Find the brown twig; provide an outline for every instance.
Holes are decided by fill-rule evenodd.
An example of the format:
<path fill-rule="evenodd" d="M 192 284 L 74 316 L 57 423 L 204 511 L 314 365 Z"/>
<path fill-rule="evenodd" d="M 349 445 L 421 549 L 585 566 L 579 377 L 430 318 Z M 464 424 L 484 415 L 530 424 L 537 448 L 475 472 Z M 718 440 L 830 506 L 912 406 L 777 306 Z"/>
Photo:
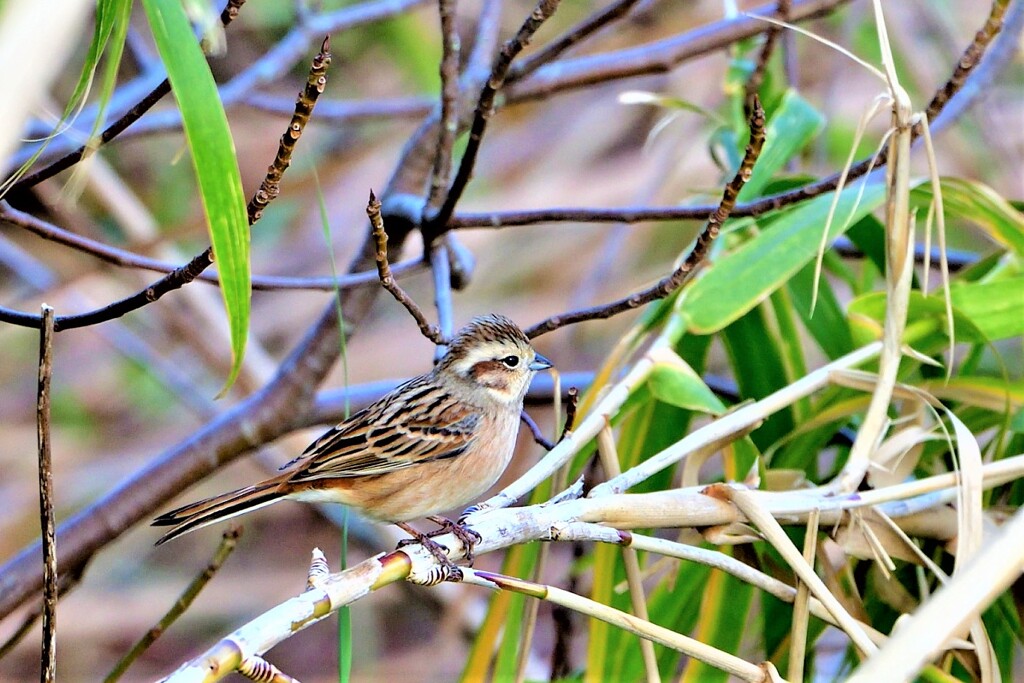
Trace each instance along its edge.
<path fill-rule="evenodd" d="M 754 95 L 758 94 L 766 72 L 768 63 L 774 51 L 775 46 L 781 33 L 781 27 L 773 22 L 765 32 L 765 38 L 753 70 L 745 83 L 745 94 L 744 105 L 749 119 L 750 109 Z M 780 21 L 788 23 L 790 19 L 791 0 L 777 0 L 777 15 Z"/>
<path fill-rule="evenodd" d="M 522 80 L 544 65 L 556 59 L 568 50 L 582 42 L 613 22 L 627 15 L 639 0 L 617 0 L 608 6 L 596 12 L 527 58 L 521 61 L 511 68 L 506 79 L 509 84 Z"/>
<path fill-rule="evenodd" d="M 565 420 L 559 441 L 563 440 L 571 433 L 575 420 L 578 405 L 579 391 L 574 385 L 568 389 L 567 396 L 565 403 Z"/>
<path fill-rule="evenodd" d="M 459 93 L 458 72 L 460 44 L 455 22 L 455 0 L 438 0 L 438 11 L 440 22 L 442 41 L 442 56 L 439 67 L 441 83 L 440 104 L 440 124 L 438 128 L 438 137 L 427 200 L 424 209 L 425 213 L 440 197 L 442 192 L 448 185 L 451 171 L 452 151 L 458 127 L 458 101 Z"/>
<path fill-rule="evenodd" d="M 557 9 L 560 0 L 540 0 L 530 15 L 524 22 L 514 37 L 505 43 L 495 60 L 489 77 L 481 91 L 474 114 L 466 147 L 453 182 L 440 209 L 423 226 L 425 241 L 430 241 L 444 229 L 467 185 L 472 174 L 485 130 L 489 119 L 493 113 L 495 96 L 501 88 L 513 60 L 529 42 L 536 31 Z"/>
<path fill-rule="evenodd" d="M 692 275 L 705 258 L 712 242 L 717 236 L 722 225 L 729 216 L 737 196 L 751 174 L 764 142 L 765 113 L 756 95 L 749 123 L 750 137 L 744 157 L 734 178 L 725 186 L 722 198 L 718 206 L 708 217 L 705 227 L 687 258 L 670 274 L 652 286 L 607 304 L 553 316 L 525 330 L 527 337 L 534 338 L 564 326 L 590 320 L 607 318 L 638 307 L 667 296 L 684 284 Z"/>
<path fill-rule="evenodd" d="M 446 341 L 437 327 L 428 322 L 422 311 L 397 283 L 390 269 L 387 253 L 388 234 L 385 230 L 381 213 L 381 204 L 371 189 L 366 210 L 371 226 L 371 234 L 376 247 L 375 255 L 379 279 L 383 288 L 391 294 L 398 302 L 402 304 L 415 320 L 422 334 L 428 339 L 437 345 L 442 345 Z"/>
<path fill-rule="evenodd" d="M 12 185 L 10 192 L 17 193 L 29 189 L 78 163 L 89 153 L 108 143 L 139 119 L 161 99 L 172 91 L 169 79 L 165 79 L 116 121 L 106 128 L 100 135 L 98 141 L 91 141 L 32 174 L 27 175 Z M 226 28 L 236 18 L 241 7 L 246 0 L 230 0 L 220 16 L 221 24 Z"/>
<path fill-rule="evenodd" d="M 266 205 L 276 197 L 281 176 L 289 165 L 294 146 L 306 124 L 326 81 L 325 72 L 330 63 L 329 42 L 325 37 L 320 53 L 314 58 L 305 88 L 296 101 L 295 112 L 286 132 L 281 139 L 277 153 L 265 179 L 247 207 L 250 227 L 257 221 Z M 95 310 L 80 314 L 58 317 L 55 321 L 55 330 L 59 331 L 93 325 L 116 318 L 156 301 L 168 292 L 178 289 L 193 281 L 213 263 L 213 251 L 210 247 L 196 256 L 187 263 L 139 292 Z M 40 328 L 41 318 L 27 314 L 5 311 L 2 320 L 21 326 Z"/>
<path fill-rule="evenodd" d="M 319 53 L 314 57 L 304 88 L 300 93 L 296 101 L 293 116 L 285 132 L 281 137 L 275 159 L 269 167 L 264 179 L 247 206 L 250 225 L 258 221 L 267 205 L 279 195 L 281 178 L 290 165 L 295 146 L 309 120 L 318 99 L 323 92 L 327 81 L 326 74 L 332 59 L 330 48 L 330 36 L 324 36 Z"/>
<path fill-rule="evenodd" d="M 189 608 L 196 598 L 218 571 L 235 548 L 243 530 L 240 526 L 232 525 L 223 535 L 220 543 L 209 563 L 190 583 L 163 617 L 138 640 L 133 646 L 117 663 L 104 680 L 104 683 L 112 683 L 118 680 L 137 658 L 141 655 Z"/>
<path fill-rule="evenodd" d="M 53 506 L 53 479 L 51 459 L 50 410 L 52 363 L 52 345 L 54 330 L 54 309 L 43 303 L 42 308 L 42 326 L 40 334 L 37 400 L 37 428 L 40 516 L 42 540 L 43 575 L 42 636 L 41 659 L 41 682 L 48 683 L 54 681 L 56 666 L 56 612 L 58 596 L 58 578 L 56 554 L 55 524 Z"/>

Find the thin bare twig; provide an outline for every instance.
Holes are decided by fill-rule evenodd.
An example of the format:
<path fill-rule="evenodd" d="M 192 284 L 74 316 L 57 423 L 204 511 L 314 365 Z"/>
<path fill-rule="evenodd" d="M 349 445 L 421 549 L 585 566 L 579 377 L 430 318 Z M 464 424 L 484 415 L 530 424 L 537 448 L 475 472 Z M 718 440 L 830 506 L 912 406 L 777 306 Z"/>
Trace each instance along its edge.
<path fill-rule="evenodd" d="M 539 50 L 510 69 L 506 80 L 509 84 L 522 80 L 544 65 L 556 59 L 568 50 L 582 42 L 613 22 L 627 15 L 639 0 L 617 0 L 605 8 L 596 12 Z"/>
<path fill-rule="evenodd" d="M 559 441 L 564 440 L 570 433 L 574 424 L 578 405 L 579 391 L 574 385 L 568 389 L 565 404 L 565 420 Z"/>
<path fill-rule="evenodd" d="M 51 459 L 50 414 L 53 339 L 54 329 L 54 309 L 43 303 L 42 308 L 42 326 L 40 334 L 37 401 L 37 427 L 40 517 L 42 541 L 43 573 L 42 637 L 41 658 L 41 682 L 50 683 L 55 679 L 56 663 L 56 612 L 58 596 L 58 580 L 54 513 L 53 508 L 53 479 Z"/>
<path fill-rule="evenodd" d="M 427 321 L 426 317 L 418 306 L 397 283 L 391 271 L 388 260 L 387 249 L 388 236 L 385 230 L 381 213 L 381 204 L 371 189 L 366 210 L 371 226 L 371 234 L 376 247 L 375 253 L 379 279 L 383 288 L 391 294 L 398 302 L 402 304 L 415 320 L 422 334 L 436 345 L 442 345 L 446 341 L 438 328 Z"/>
<path fill-rule="evenodd" d="M 93 152 L 99 147 L 108 143 L 139 119 L 161 99 L 171 91 L 170 81 L 165 78 L 162 82 L 117 120 L 104 130 L 97 141 L 91 141 L 32 174 L 27 175 L 12 185 L 10 192 L 15 193 L 24 191 L 46 180 L 78 163 L 89 153 Z M 220 16 L 221 24 L 226 28 L 234 20 L 245 0 L 230 0 Z"/>
<path fill-rule="evenodd" d="M 189 608 L 196 598 L 218 571 L 235 548 L 243 530 L 240 526 L 233 525 L 223 533 L 221 541 L 213 556 L 207 565 L 190 583 L 163 617 L 120 659 L 104 680 L 104 683 L 112 683 L 118 680 L 137 658 L 141 655 Z"/>
<path fill-rule="evenodd" d="M 326 74 L 332 60 L 330 49 L 330 35 L 324 37 L 319 52 L 313 59 L 304 89 L 300 92 L 295 104 L 293 116 L 285 132 L 281 137 L 275 159 L 268 168 L 265 178 L 247 206 L 250 225 L 258 221 L 267 205 L 279 195 L 282 176 L 290 165 L 295 146 L 310 118 L 319 97 L 323 92 L 327 81 Z"/>
<path fill-rule="evenodd" d="M 729 216 L 737 196 L 751 174 L 764 142 L 765 114 L 759 100 L 755 95 L 750 121 L 750 140 L 737 173 L 724 189 L 722 199 L 718 206 L 708 217 L 705 227 L 687 258 L 670 274 L 652 286 L 611 303 L 553 316 L 525 330 L 527 337 L 533 338 L 571 324 L 597 319 L 604 319 L 666 297 L 685 283 L 704 260 L 711 244 L 717 236 L 722 225 Z"/>
<path fill-rule="evenodd" d="M 424 225 L 424 239 L 429 241 L 444 229 L 467 185 L 472 174 L 485 130 L 489 119 L 493 113 L 495 96 L 501 88 L 513 60 L 529 42 L 536 31 L 557 9 L 560 0 L 540 0 L 531 14 L 522 25 L 514 37 L 505 43 L 495 60 L 489 77 L 482 89 L 478 100 L 465 151 L 461 159 L 457 173 L 441 207 Z"/>
<path fill-rule="evenodd" d="M 781 27 L 777 24 L 771 23 L 765 33 L 765 39 L 752 72 L 745 83 L 745 97 L 744 104 L 749 119 L 750 113 L 749 109 L 754 95 L 758 93 L 762 84 L 767 69 L 767 65 L 774 51 L 775 46 L 781 33 Z M 791 0 L 778 0 L 777 7 L 777 14 L 780 21 L 788 23 L 790 19 Z"/>
<path fill-rule="evenodd" d="M 440 124 L 438 128 L 438 137 L 427 200 L 424 207 L 424 213 L 439 199 L 444 188 L 448 186 L 451 170 L 452 150 L 458 129 L 458 103 L 459 93 L 458 72 L 460 44 L 455 22 L 456 0 L 438 0 L 438 9 L 442 40 L 442 56 L 439 67 L 441 83 L 440 104 Z"/>

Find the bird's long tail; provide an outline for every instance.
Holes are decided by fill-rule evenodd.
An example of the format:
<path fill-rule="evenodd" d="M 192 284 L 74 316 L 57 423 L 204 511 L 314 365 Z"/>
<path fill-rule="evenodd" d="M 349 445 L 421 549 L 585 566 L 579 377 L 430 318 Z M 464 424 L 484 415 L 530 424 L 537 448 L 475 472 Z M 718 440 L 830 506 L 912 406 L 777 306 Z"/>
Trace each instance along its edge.
<path fill-rule="evenodd" d="M 271 504 L 281 499 L 283 495 L 279 490 L 279 482 L 271 480 L 192 503 L 168 512 L 158 517 L 152 522 L 152 526 L 176 526 L 157 541 L 155 545 L 160 545 L 179 536 L 212 524 Z"/>

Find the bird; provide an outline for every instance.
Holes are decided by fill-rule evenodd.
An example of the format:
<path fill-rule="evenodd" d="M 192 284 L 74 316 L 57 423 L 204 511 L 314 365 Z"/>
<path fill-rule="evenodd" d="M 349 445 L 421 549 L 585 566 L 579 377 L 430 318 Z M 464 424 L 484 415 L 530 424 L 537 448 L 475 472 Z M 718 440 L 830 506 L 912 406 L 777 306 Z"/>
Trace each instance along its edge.
<path fill-rule="evenodd" d="M 506 469 L 513 455 L 525 393 L 535 373 L 553 367 L 549 360 L 535 351 L 523 331 L 511 319 L 495 313 L 476 317 L 454 335 L 445 353 L 429 372 L 409 380 L 318 437 L 298 457 L 281 467 L 282 473 L 255 484 L 174 509 L 154 519 L 153 526 L 174 526 L 157 541 L 157 546 L 194 530 L 288 499 L 317 503 L 341 503 L 357 509 L 369 519 L 398 525 L 443 562 L 448 560 L 443 548 L 429 539 L 438 533 L 454 532 L 465 548 L 466 559 L 472 562 L 472 547 L 479 535 L 436 514 L 468 504 L 489 489 Z M 422 534 L 406 523 L 424 517 L 443 527 L 432 534 Z"/>

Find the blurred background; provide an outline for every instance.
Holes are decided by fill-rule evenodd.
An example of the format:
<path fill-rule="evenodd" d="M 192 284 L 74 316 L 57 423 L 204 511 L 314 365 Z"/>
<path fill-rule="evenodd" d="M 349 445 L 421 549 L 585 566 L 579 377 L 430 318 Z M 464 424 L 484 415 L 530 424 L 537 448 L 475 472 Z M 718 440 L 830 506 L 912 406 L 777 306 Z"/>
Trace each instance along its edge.
<path fill-rule="evenodd" d="M 214 400 L 231 364 L 225 324 L 217 289 L 199 282 L 114 322 L 58 335 L 55 346 L 53 458 L 58 521 L 68 518 L 263 383 L 330 301 L 329 292 L 256 291 L 246 371 L 226 399 Z M 491 120 L 474 176 L 459 211 L 714 202 L 729 171 L 716 163 L 715 117 L 729 117 L 723 87 L 733 54 L 720 49 L 660 74 L 611 81 L 500 109 Z M 313 116 L 282 184 L 282 194 L 252 231 L 254 274 L 308 276 L 344 270 L 364 236 L 367 192 L 385 186 L 405 142 L 437 95 L 440 47 L 435 4 L 422 2 L 403 14 L 331 36 L 334 59 L 321 103 L 410 101 L 412 113 L 341 121 Z M 627 225 L 563 223 L 460 231 L 457 237 L 477 258 L 471 285 L 454 297 L 457 327 L 481 312 L 500 311 L 526 326 L 555 313 L 616 298 L 666 275 L 700 228 L 694 221 Z M 68 192 L 69 172 L 43 183 L 27 201 L 58 226 L 156 258 L 182 262 L 207 245 L 203 216 L 180 129 L 156 125 L 108 145 L 84 170 L 78 195 Z M 59 602 L 58 676 L 67 681 L 98 679 L 164 613 L 188 581 L 207 564 L 224 528 L 215 526 L 154 549 L 159 532 L 141 524 L 93 558 L 80 585 Z M 287 502 L 245 517 L 240 545 L 192 608 L 129 671 L 124 680 L 148 680 L 162 676 L 240 624 L 303 590 L 310 550 L 316 545 L 338 567 L 340 531 L 314 508 Z M 355 604 L 354 680 L 450 681 L 458 677 L 471 633 L 489 597 L 477 588 L 454 586 L 427 589 L 399 584 Z M 6 560 L 37 539 L 38 533 L 35 415 L 37 332 L 0 324 L 0 558 Z M 33 313 L 45 300 L 60 314 L 82 311 L 126 295 L 156 278 L 152 273 L 120 269 L 0 223 L 0 304 Z M 937 139 L 940 172 L 979 180 L 1010 200 L 1024 196 L 1024 68 L 1019 53 L 965 114 Z M 786 43 L 796 87 L 828 120 L 792 173 L 819 177 L 841 169 L 857 125 L 884 85 L 844 55 L 802 36 L 790 35 Z M 986 2 L 910 0 L 885 6 L 902 82 L 920 110 L 949 73 L 989 10 Z M 404 310 L 383 295 L 346 346 L 346 362 L 335 368 L 324 388 L 406 378 L 430 368 L 433 350 Z M 247 196 L 256 190 L 288 118 L 266 110 L 297 93 L 322 37 L 316 36 L 294 67 L 227 109 Z M 683 3 L 647 1 L 572 56 L 633 46 L 715 25 L 732 3 L 707 0 Z M 227 51 L 210 62 L 220 83 L 244 72 L 295 26 L 297 3 L 249 0 L 226 33 Z M 593 371 L 637 314 L 557 330 L 536 343 L 561 372 Z M 323 427 L 302 430 L 230 465 L 178 496 L 179 504 L 248 484 L 299 453 Z M 332 620 L 314 626 L 272 651 L 271 661 L 303 681 L 333 681 L 337 629 Z M 878 65 L 878 50 L 869 3 L 857 0 L 802 25 Z M 122 78 L 126 84 L 153 70 L 156 58 L 140 7 L 135 9 Z M 75 54 L 30 133 L 52 125 L 76 79 L 92 27 L 84 24 Z M 0 681 L 22 681 L 38 675 L 38 625 L 0 665 Z M 393 548 L 396 532 L 355 522 L 349 562 Z M 594 2 L 565 3 L 533 41 L 540 46 L 602 6 Z M 700 111 L 620 103 L 628 91 L 646 91 L 682 99 Z M 951 246 L 983 254 L 990 247 L 967 224 L 951 226 Z M 505 484 L 536 461 L 543 451 L 524 433 Z M 404 278 L 401 284 L 430 314 L 433 292 L 428 272 Z M 503 6 L 501 40 L 512 34 L 533 5 L 509 0 Z M 458 4 L 460 32 L 468 52 L 480 2 Z M 871 154 L 889 121 L 883 115 L 872 122 L 856 158 Z M 553 409 L 537 405 L 530 412 L 552 439 Z M 0 622 L 0 642 L 16 628 L 23 610 Z M 326 203 L 331 243 L 325 241 L 318 194 Z M 533 676 L 546 676 L 542 636 Z M 477 568 L 498 568 L 498 554 L 478 558 Z M 407 258 L 423 253 L 416 236 L 407 243 Z M 62 134 L 80 142 L 87 121 Z M 140 123 L 173 107 L 169 97 Z M 540 630 L 550 629 L 547 607 L 541 606 Z"/>

